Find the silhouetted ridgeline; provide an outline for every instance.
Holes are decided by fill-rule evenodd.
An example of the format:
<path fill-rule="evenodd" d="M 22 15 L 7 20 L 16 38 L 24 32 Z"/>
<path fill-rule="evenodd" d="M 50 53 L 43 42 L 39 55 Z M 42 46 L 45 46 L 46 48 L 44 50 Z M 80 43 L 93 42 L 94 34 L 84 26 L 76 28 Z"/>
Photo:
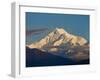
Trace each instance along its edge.
<path fill-rule="evenodd" d="M 34 67 L 47 66 L 51 66 L 64 65 L 71 65 L 84 64 L 89 64 L 89 60 L 85 60 L 77 62 L 75 62 L 75 61 L 68 58 L 65 58 L 60 56 L 54 55 L 50 53 L 41 51 L 41 50 L 34 48 L 35 49 L 31 49 L 27 47 L 26 48 L 26 67 Z"/>

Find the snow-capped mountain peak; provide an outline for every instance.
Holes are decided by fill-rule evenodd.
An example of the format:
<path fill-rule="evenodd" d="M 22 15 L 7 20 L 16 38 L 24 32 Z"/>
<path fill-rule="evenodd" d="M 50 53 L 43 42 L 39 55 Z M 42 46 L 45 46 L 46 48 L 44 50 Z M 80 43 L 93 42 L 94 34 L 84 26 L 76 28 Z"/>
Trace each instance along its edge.
<path fill-rule="evenodd" d="M 51 32 L 45 37 L 37 42 L 33 43 L 27 46 L 30 48 L 38 48 L 44 50 L 48 47 L 54 47 L 51 49 L 49 50 L 53 51 L 57 50 L 57 48 L 53 48 L 59 46 L 64 45 L 70 44 L 72 46 L 77 46 L 77 44 L 81 46 L 85 44 L 86 42 L 87 44 L 87 40 L 80 36 L 76 36 L 71 34 L 67 32 L 62 28 L 57 28 Z"/>
<path fill-rule="evenodd" d="M 57 28 L 56 27 L 55 32 L 59 32 L 60 34 L 65 33 L 67 32 L 62 28 Z"/>

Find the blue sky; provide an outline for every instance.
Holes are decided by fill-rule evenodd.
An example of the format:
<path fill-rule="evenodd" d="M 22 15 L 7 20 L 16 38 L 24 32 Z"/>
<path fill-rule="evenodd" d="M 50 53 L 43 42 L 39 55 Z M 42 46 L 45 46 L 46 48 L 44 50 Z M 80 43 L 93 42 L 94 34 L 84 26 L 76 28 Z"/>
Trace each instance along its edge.
<path fill-rule="evenodd" d="M 26 37 L 26 43 L 29 44 L 38 40 L 39 40 L 44 37 L 49 33 L 47 32 L 50 32 L 56 28 L 58 27 L 59 28 L 64 28 L 66 31 L 75 35 L 81 36 L 85 38 L 89 41 L 89 15 L 82 15 L 76 14 L 78 15 L 70 14 L 63 14 L 47 13 L 40 13 L 26 12 L 26 32 L 29 31 L 29 33 L 32 29 L 33 31 L 36 30 L 40 29 L 38 34 L 34 34 L 28 35 Z"/>

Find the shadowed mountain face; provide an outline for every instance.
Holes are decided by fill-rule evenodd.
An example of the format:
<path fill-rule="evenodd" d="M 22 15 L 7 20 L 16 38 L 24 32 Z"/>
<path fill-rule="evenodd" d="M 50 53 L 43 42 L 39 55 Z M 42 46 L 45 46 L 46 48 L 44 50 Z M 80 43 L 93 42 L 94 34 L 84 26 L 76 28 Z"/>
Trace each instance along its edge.
<path fill-rule="evenodd" d="M 88 59 L 83 61 L 82 60 L 77 62 L 71 59 L 66 57 L 66 58 L 60 56 L 54 55 L 50 53 L 44 52 L 38 49 L 33 48 L 35 49 L 31 49 L 27 47 L 26 48 L 26 67 L 33 67 L 46 66 L 51 66 L 64 65 L 70 65 L 83 64 L 88 64 L 89 62 L 89 60 Z"/>

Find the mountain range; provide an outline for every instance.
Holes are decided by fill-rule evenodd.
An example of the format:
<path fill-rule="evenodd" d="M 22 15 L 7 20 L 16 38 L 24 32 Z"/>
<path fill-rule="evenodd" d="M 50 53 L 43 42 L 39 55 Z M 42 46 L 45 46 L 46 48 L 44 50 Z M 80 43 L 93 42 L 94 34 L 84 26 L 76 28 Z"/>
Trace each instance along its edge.
<path fill-rule="evenodd" d="M 54 65 L 62 65 L 67 64 L 65 65 L 78 64 L 85 64 L 89 63 L 89 45 L 88 41 L 84 38 L 83 37 L 74 35 L 69 33 L 62 28 L 57 28 L 51 32 L 46 36 L 40 40 L 36 42 L 33 42 L 33 43 L 26 46 L 26 60 L 27 66 L 39 66 Z"/>
<path fill-rule="evenodd" d="M 45 48 L 49 48 L 49 50 L 50 51 L 57 51 L 57 48 L 56 47 L 64 46 L 68 46 L 67 45 L 71 47 L 74 47 L 78 45 L 81 46 L 87 43 L 87 40 L 84 38 L 80 36 L 76 36 L 71 34 L 67 32 L 62 28 L 56 28 L 54 31 L 50 32 L 47 36 L 40 40 L 36 42 L 29 45 L 27 45 L 27 47 L 32 48 L 36 48 L 46 51 L 44 50 L 48 50 L 48 49 Z"/>

